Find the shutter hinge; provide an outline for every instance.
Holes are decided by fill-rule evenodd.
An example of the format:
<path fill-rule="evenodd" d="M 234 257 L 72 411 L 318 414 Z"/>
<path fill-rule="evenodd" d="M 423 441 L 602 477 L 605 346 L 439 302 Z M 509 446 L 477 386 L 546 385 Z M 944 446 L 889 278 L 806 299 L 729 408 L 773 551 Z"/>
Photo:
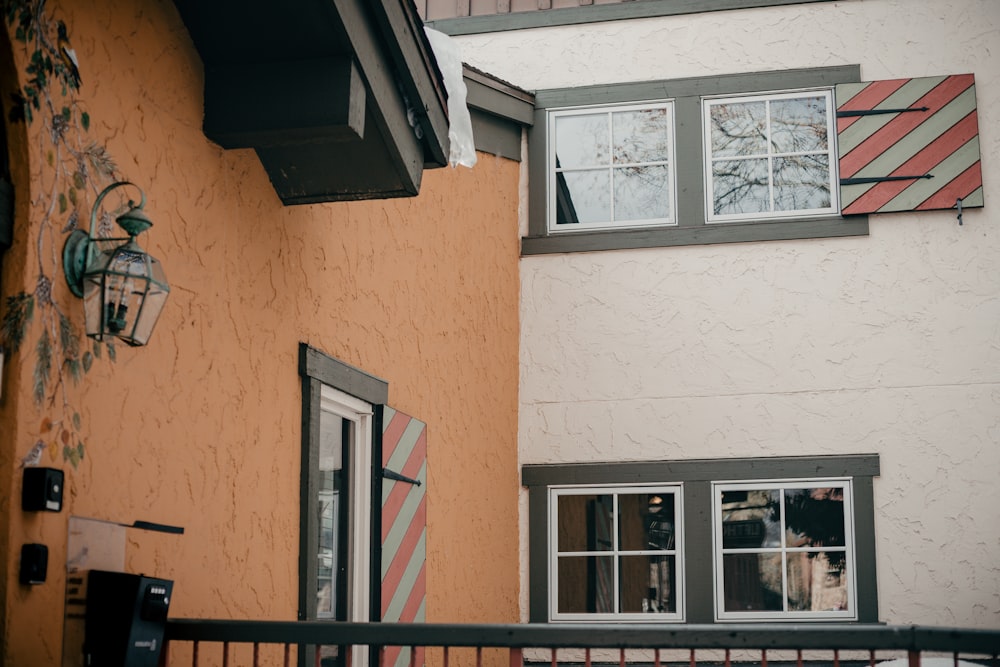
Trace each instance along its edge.
<path fill-rule="evenodd" d="M 926 112 L 930 110 L 929 107 L 925 107 L 883 109 L 839 110 L 836 113 L 836 118 L 868 116 L 872 115 L 891 114 L 909 112 Z"/>
<path fill-rule="evenodd" d="M 928 179 L 933 178 L 933 174 L 923 174 L 925 175 L 903 176 L 869 177 L 853 178 L 844 178 L 840 180 L 840 185 L 849 185 L 868 184 L 885 182 L 924 179 Z"/>
<path fill-rule="evenodd" d="M 382 477 L 391 480 L 404 482 L 418 486 L 422 485 L 421 481 L 411 478 L 405 476 L 395 472 L 387 468 L 382 468 Z"/>

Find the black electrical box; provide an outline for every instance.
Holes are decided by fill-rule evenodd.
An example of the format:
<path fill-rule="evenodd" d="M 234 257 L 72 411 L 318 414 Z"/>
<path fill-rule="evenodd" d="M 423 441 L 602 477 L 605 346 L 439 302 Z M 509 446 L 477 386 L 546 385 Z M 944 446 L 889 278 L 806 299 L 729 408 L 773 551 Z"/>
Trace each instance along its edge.
<path fill-rule="evenodd" d="M 45 582 L 47 573 L 48 549 L 45 544 L 22 544 L 19 572 L 19 582 L 24 585 L 37 585 Z"/>
<path fill-rule="evenodd" d="M 61 511 L 62 505 L 64 481 L 64 474 L 62 470 L 43 467 L 25 467 L 23 474 L 22 499 L 22 511 Z"/>
<path fill-rule="evenodd" d="M 158 667 L 173 581 L 117 572 L 91 570 L 88 575 L 84 650 L 86 667 Z"/>

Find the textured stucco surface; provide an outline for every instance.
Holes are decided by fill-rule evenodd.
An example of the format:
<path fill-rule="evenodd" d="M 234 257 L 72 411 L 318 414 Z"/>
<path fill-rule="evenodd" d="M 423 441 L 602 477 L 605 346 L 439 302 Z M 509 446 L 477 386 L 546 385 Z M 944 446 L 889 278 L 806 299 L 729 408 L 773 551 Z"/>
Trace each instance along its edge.
<path fill-rule="evenodd" d="M 43 463 L 67 470 L 67 503 L 61 514 L 26 515 L 4 497 L 2 527 L 12 545 L 40 541 L 50 546 L 49 582 L 29 589 L 18 585 L 14 548 L 3 555 L 7 585 L 2 665 L 52 665 L 60 663 L 68 517 L 74 515 L 130 523 L 137 519 L 184 526 L 184 536 L 128 531 L 127 568 L 176 580 L 171 616 L 294 620 L 297 609 L 301 393 L 297 354 L 301 341 L 389 382 L 389 404 L 426 422 L 429 448 L 427 620 L 511 622 L 518 617 L 516 420 L 518 380 L 518 163 L 480 154 L 476 168 L 427 171 L 419 197 L 378 202 L 282 207 L 253 151 L 224 151 L 203 137 L 202 64 L 171 1 L 46 2 L 46 10 L 67 22 L 85 82 L 80 95 L 92 119 L 89 136 L 106 143 L 123 176 L 144 187 L 154 225 L 141 244 L 162 261 L 173 291 L 148 347 L 118 348 L 117 363 L 100 359 L 79 386 L 67 389 L 85 424 L 88 450 L 78 470 L 45 453 Z M 13 496 L 21 491 L 17 463 L 37 439 L 47 408 L 31 402 L 31 347 L 8 359 L 0 417 L 0 469 Z M 34 288 L 38 265 L 34 247 L 40 217 L 35 210 L 19 217 L 16 243 L 4 260 L 3 296 Z M 17 184 L 33 200 L 45 195 L 44 157 L 30 152 L 30 182 Z M 57 275 L 55 297 L 82 325 L 82 309 Z M 41 144 L 38 121 L 29 128 L 29 148 Z M 14 50 L 23 77 L 24 53 Z"/>
<path fill-rule="evenodd" d="M 948 212 L 871 217 L 869 237 L 532 256 L 522 259 L 522 338 L 519 448 L 522 463 L 864 453 L 879 453 L 882 472 L 875 489 L 880 619 L 890 622 L 1000 627 L 1000 329 L 1000 234 L 996 225 L 1000 191 L 1000 2 L 979 0 L 847 0 L 837 2 L 458 37 L 468 63 L 529 89 L 860 63 L 863 80 L 975 73 L 986 208 L 965 213 L 963 226 Z"/>

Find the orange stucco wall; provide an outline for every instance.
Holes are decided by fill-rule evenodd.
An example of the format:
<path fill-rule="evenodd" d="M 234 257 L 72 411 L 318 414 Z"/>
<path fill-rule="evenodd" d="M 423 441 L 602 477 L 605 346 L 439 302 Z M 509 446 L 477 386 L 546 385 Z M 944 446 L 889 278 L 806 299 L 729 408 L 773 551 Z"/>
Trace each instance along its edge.
<path fill-rule="evenodd" d="M 296 356 L 301 341 L 388 381 L 391 405 L 428 423 L 428 621 L 514 622 L 518 613 L 517 466 L 516 462 L 518 311 L 517 164 L 481 154 L 476 168 L 427 171 L 417 198 L 357 203 L 282 207 L 253 151 L 224 151 L 202 135 L 202 65 L 173 4 L 167 0 L 48 0 L 45 12 L 65 22 L 80 62 L 83 85 L 77 97 L 92 119 L 86 135 L 107 147 L 122 176 L 144 188 L 154 226 L 139 242 L 163 263 L 173 291 L 148 347 L 117 346 L 116 362 L 103 355 L 77 385 L 67 382 L 53 403 L 32 401 L 33 346 L 42 325 L 33 321 L 24 347 L 7 361 L 0 412 L 0 547 L 5 544 L 3 665 L 54 665 L 60 662 L 68 516 L 75 515 L 130 523 L 138 519 L 184 526 L 181 536 L 128 531 L 127 569 L 175 579 L 171 616 L 294 620 L 297 610 L 301 393 Z M 1 297 L 34 289 L 40 265 L 52 278 L 54 301 L 82 328 L 82 302 L 73 298 L 50 261 L 62 248 L 61 224 L 38 245 L 43 209 L 51 201 L 52 171 L 43 152 L 45 125 L 37 116 L 30 125 L 10 125 L 14 137 L 26 135 L 27 158 L 14 165 L 19 206 L 15 243 L 4 258 Z M 20 512 L 21 459 L 39 438 L 48 444 L 42 463 L 67 471 L 66 507 L 60 514 Z M 17 584 L 18 551 L 24 542 L 43 542 L 51 550 L 47 583 L 30 588 Z M 61 431 L 65 404 L 79 413 L 87 451 L 76 469 L 62 458 Z M 22 44 L 13 43 L 21 86 L 28 58 Z M 96 193 L 88 190 L 78 206 L 87 217 Z"/>

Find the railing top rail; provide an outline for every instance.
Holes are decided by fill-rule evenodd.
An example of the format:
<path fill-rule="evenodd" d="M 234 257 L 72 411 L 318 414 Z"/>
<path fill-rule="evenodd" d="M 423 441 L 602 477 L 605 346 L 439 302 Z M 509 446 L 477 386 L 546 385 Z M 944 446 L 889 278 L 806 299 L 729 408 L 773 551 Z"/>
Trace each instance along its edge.
<path fill-rule="evenodd" d="M 748 649 L 901 650 L 945 652 L 997 656 L 1000 652 L 1000 630 L 971 629 L 924 626 L 893 626 L 877 624 L 726 624 L 704 625 L 626 624 L 612 626 L 604 624 L 460 624 L 350 623 L 319 621 L 244 621 L 189 619 L 170 619 L 165 634 L 168 640 L 305 644 L 396 646 L 507 647 L 520 648 Z"/>

